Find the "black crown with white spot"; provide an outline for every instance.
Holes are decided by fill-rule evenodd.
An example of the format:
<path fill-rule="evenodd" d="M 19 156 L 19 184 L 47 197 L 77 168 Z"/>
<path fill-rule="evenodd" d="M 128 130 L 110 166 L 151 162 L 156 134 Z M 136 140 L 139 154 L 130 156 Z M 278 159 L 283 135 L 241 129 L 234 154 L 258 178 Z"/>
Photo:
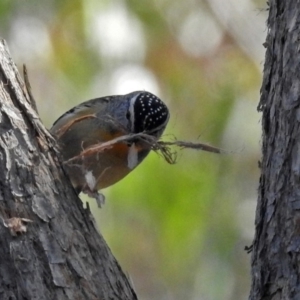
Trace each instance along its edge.
<path fill-rule="evenodd" d="M 162 133 L 166 126 L 169 118 L 169 112 L 167 107 L 159 98 L 152 94 L 148 92 L 140 92 L 134 100 L 132 104 L 133 113 L 132 117 L 133 133 L 145 132 L 149 134 L 158 135 Z"/>

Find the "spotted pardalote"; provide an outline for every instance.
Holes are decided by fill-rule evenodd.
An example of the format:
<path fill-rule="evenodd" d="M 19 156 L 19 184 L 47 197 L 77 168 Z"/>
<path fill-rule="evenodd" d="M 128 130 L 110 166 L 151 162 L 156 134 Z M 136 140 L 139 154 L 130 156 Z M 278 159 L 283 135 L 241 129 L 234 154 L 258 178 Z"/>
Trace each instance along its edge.
<path fill-rule="evenodd" d="M 129 143 L 117 143 L 101 152 L 96 152 L 90 155 L 84 155 L 73 161 L 72 158 L 77 157 L 87 148 L 106 142 L 125 135 L 139 133 L 145 133 L 158 139 L 162 134 L 169 120 L 169 112 L 167 106 L 157 97 L 149 92 L 141 91 L 137 91 L 125 95 L 109 96 L 90 100 L 79 105 L 66 112 L 55 122 L 50 130 L 57 141 L 64 160 L 72 162 L 63 165 L 74 187 L 78 193 L 83 192 L 95 198 L 101 202 L 98 190 L 105 188 L 115 183 L 123 178 L 135 168 L 147 155 L 151 149 L 151 145 L 140 140 L 133 141 Z"/>

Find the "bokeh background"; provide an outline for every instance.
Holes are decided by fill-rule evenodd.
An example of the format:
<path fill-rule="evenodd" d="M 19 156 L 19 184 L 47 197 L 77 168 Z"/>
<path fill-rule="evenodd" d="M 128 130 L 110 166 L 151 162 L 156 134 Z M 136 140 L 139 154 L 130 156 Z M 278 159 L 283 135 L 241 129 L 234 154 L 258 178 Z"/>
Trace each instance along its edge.
<path fill-rule="evenodd" d="M 7 41 L 13 57 L 20 70 L 23 63 L 27 64 L 31 83 L 41 117 L 48 128 L 66 110 L 85 100 L 107 95 L 127 93 L 136 90 L 147 90 L 157 95 L 167 103 L 171 112 L 171 119 L 165 137 L 204 142 L 228 150 L 231 154 L 219 155 L 189 150 L 179 152 L 177 165 L 169 165 L 154 152 L 132 174 L 116 185 L 103 191 L 107 199 L 105 207 L 99 211 L 91 200 L 93 213 L 106 240 L 124 270 L 131 278 L 140 299 L 165 300 L 207 300 L 246 299 L 250 288 L 250 256 L 244 251 L 244 247 L 251 244 L 254 232 L 254 216 L 259 173 L 257 165 L 260 155 L 260 116 L 255 109 L 258 103 L 264 56 L 263 42 L 265 38 L 267 13 L 265 1 L 253 0 L 111 0 L 68 0 L 62 1 L 0 0 L 0 36 Z"/>

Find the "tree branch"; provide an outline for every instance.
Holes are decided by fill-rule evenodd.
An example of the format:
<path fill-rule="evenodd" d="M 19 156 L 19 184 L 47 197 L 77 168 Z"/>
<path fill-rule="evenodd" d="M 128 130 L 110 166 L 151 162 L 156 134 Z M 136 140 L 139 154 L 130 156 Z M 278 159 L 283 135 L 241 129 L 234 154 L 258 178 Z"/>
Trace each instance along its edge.
<path fill-rule="evenodd" d="M 24 84 L 10 55 L 4 40 L 0 40 L 0 205 L 0 266 L 0 299 L 138 299 L 128 279 L 122 271 L 96 227 L 89 209 L 84 209 L 82 203 L 75 193 L 63 171 L 54 140 L 42 123 L 30 100 Z"/>

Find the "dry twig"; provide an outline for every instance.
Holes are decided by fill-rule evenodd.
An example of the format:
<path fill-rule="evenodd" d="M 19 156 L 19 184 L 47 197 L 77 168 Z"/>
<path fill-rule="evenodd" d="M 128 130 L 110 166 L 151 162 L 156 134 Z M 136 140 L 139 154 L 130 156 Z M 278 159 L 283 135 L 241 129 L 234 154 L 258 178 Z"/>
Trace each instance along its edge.
<path fill-rule="evenodd" d="M 65 162 L 67 164 L 90 155 L 94 155 L 101 152 L 111 148 L 114 145 L 118 143 L 130 143 L 138 141 L 141 141 L 150 145 L 153 150 L 161 154 L 168 163 L 172 164 L 176 163 L 177 156 L 177 152 L 171 148 L 174 146 L 178 147 L 181 149 L 189 149 L 200 150 L 219 154 L 226 153 L 226 151 L 203 143 L 199 143 L 180 141 L 181 140 L 168 141 L 158 140 L 154 137 L 145 133 L 138 133 L 136 134 L 124 135 L 103 143 L 98 143 L 87 148 L 82 150 L 82 152 L 78 155 L 73 157 Z"/>

